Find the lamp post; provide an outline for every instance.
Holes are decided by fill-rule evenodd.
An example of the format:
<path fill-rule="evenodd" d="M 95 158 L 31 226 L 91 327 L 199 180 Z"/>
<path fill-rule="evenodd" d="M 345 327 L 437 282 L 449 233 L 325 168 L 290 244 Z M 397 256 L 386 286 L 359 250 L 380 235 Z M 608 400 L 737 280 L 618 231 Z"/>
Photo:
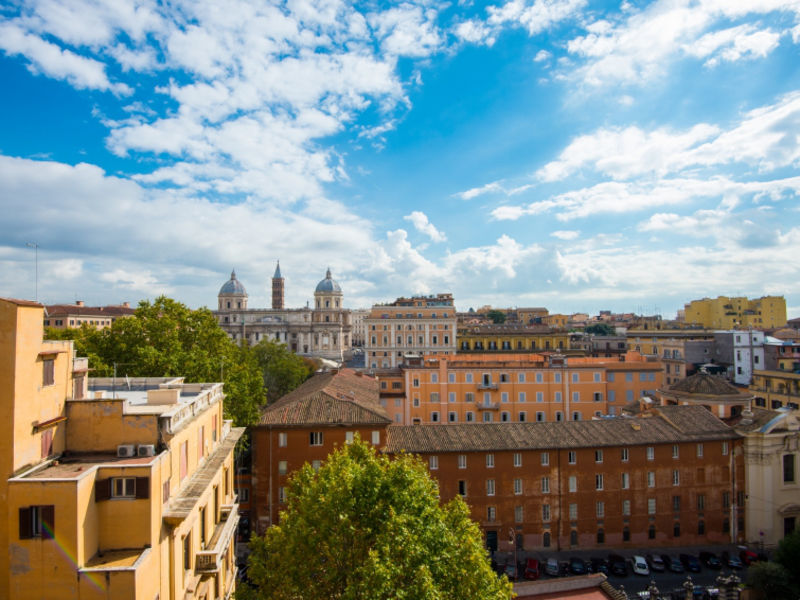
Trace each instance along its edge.
<path fill-rule="evenodd" d="M 39 246 L 37 242 L 27 242 L 25 246 L 34 248 L 35 254 L 35 301 L 38 302 L 38 248 Z"/>
<path fill-rule="evenodd" d="M 516 576 L 515 578 L 519 578 L 519 573 L 517 572 L 519 563 L 518 560 L 518 545 L 515 539 L 515 532 L 513 528 L 509 528 L 509 540 L 514 549 L 514 572 Z"/>

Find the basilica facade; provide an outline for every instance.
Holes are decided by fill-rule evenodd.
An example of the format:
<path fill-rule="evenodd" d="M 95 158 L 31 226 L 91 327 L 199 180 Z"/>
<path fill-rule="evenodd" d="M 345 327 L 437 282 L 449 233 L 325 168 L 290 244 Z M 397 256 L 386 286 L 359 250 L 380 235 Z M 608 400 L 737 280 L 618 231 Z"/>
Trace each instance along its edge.
<path fill-rule="evenodd" d="M 220 325 L 232 339 L 239 343 L 254 345 L 264 339 L 285 343 L 289 349 L 299 355 L 322 358 L 341 362 L 350 351 L 352 340 L 351 312 L 343 307 L 343 296 L 340 285 L 332 278 L 329 268 L 324 278 L 317 284 L 314 294 L 314 306 L 287 310 L 284 305 L 284 280 L 278 263 L 271 282 L 272 296 L 272 308 L 248 308 L 248 293 L 233 271 L 228 281 L 223 284 L 218 295 L 218 308 L 214 313 Z"/>

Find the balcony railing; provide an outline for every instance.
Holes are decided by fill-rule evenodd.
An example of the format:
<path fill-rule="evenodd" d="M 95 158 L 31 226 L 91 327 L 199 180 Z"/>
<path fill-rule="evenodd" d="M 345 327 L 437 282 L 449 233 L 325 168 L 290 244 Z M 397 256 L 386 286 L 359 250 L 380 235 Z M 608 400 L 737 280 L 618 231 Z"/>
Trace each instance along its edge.
<path fill-rule="evenodd" d="M 496 383 L 488 382 L 482 382 L 484 383 L 479 383 L 477 387 L 479 391 L 480 390 L 497 390 L 498 388 L 498 384 Z"/>
<path fill-rule="evenodd" d="M 501 403 L 499 402 L 488 402 L 490 403 L 483 402 L 477 406 L 478 409 L 483 410 L 499 410 Z"/>
<path fill-rule="evenodd" d="M 221 511 L 222 519 L 217 525 L 206 549 L 196 553 L 195 569 L 196 573 L 215 573 L 219 572 L 221 562 L 234 538 L 239 519 L 237 504 L 223 506 Z"/>

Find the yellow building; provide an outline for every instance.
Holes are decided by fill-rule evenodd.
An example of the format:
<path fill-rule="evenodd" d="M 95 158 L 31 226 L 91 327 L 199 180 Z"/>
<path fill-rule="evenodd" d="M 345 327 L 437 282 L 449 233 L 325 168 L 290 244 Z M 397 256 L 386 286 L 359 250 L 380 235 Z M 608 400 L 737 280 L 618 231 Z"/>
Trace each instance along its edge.
<path fill-rule="evenodd" d="M 800 404 L 800 373 L 774 370 L 754 370 L 753 379 L 749 389 L 755 397 L 755 406 L 771 409 L 778 409 L 784 407 L 797 408 Z"/>
<path fill-rule="evenodd" d="M 6 427 L 0 447 L 5 472 L 2 478 L 3 503 L 7 512 L 0 532 L 4 549 L 0 554 L 1 597 L 16 598 L 214 599 L 231 597 L 235 588 L 234 542 L 238 513 L 233 486 L 233 449 L 243 431 L 223 421 L 222 384 L 183 384 L 182 379 L 86 380 L 86 359 L 74 359 L 71 342 L 43 341 L 43 306 L 33 303 L 0 299 L 0 402 Z"/>
<path fill-rule="evenodd" d="M 502 351 L 513 352 L 558 350 L 563 351 L 569 349 L 569 334 L 565 331 L 557 331 L 545 326 L 521 326 L 513 324 L 499 324 L 495 325 L 471 326 L 462 326 L 457 330 L 458 349 L 459 353 L 474 351 L 483 353 L 487 352 Z"/>
<path fill-rule="evenodd" d="M 693 301 L 685 305 L 684 318 L 686 323 L 713 329 L 756 328 L 760 329 L 782 327 L 786 325 L 786 302 L 784 296 L 767 296 L 751 300 L 744 297 L 729 297 L 721 296 L 714 299 L 707 298 Z"/>

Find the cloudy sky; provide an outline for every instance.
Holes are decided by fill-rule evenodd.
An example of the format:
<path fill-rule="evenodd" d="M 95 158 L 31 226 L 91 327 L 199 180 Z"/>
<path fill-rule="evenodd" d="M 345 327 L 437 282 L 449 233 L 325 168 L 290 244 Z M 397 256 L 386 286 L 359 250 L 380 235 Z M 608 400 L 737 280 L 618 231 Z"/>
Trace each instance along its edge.
<path fill-rule="evenodd" d="M 38 244 L 38 296 L 44 302 L 116 303 L 167 294 L 193 306 L 214 305 L 218 289 L 235 268 L 254 306 L 265 306 L 275 261 L 280 258 L 290 306 L 304 305 L 329 265 L 351 308 L 414 293 L 453 292 L 458 307 L 546 305 L 553 312 L 616 310 L 673 315 L 686 301 L 705 296 L 783 294 L 794 317 L 800 310 L 800 0 L 685 0 L 602 2 L 583 0 L 446 1 L 345 3 L 334 0 L 176 0 L 166 3 L 144 0 L 13 0 L 0 5 L 0 296 L 34 298 L 34 243 Z"/>

